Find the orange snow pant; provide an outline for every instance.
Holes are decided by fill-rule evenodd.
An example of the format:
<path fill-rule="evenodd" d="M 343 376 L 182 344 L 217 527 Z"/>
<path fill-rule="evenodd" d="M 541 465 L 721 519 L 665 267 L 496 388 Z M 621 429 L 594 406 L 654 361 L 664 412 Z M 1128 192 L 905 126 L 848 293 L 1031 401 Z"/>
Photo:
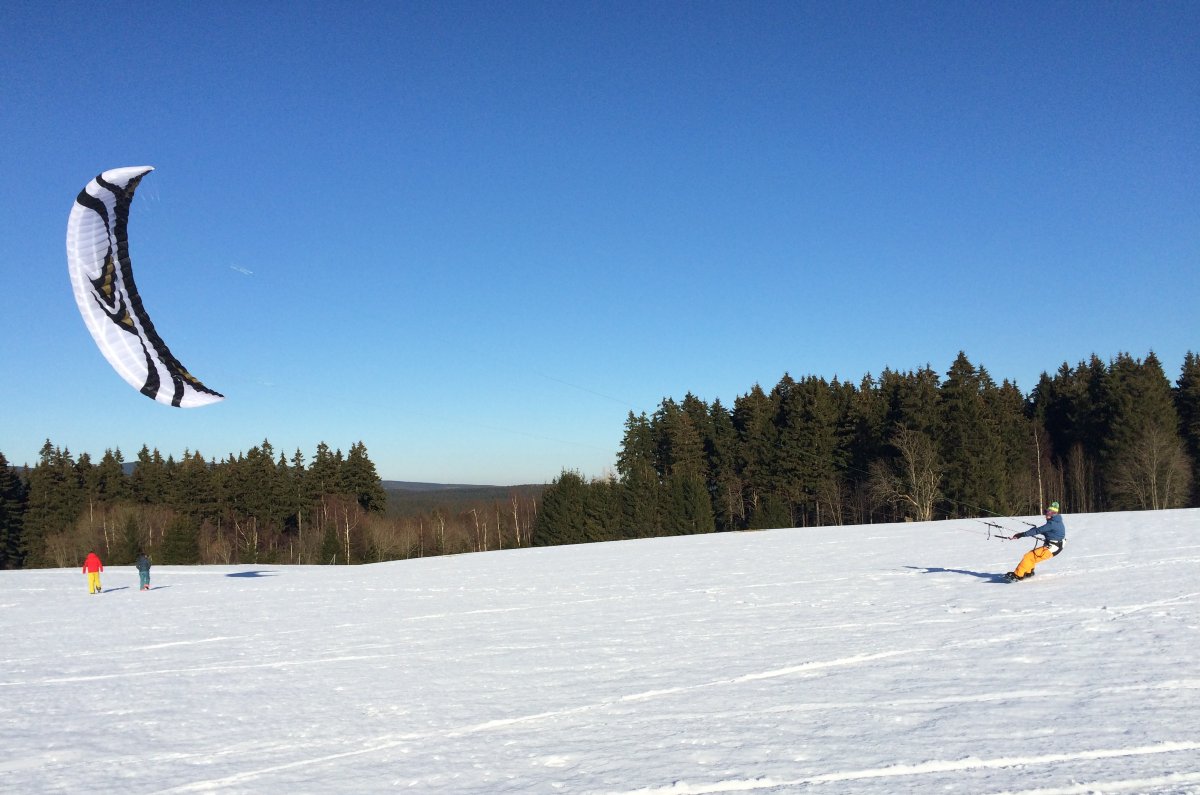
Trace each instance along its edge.
<path fill-rule="evenodd" d="M 1036 565 L 1047 560 L 1061 552 L 1062 546 L 1060 545 L 1054 546 L 1044 545 L 1035 548 L 1029 552 L 1025 554 L 1015 571 L 1018 578 L 1022 578 L 1030 574 Z"/>
<path fill-rule="evenodd" d="M 89 593 L 96 593 L 101 591 L 100 576 L 100 572 L 87 572 Z"/>

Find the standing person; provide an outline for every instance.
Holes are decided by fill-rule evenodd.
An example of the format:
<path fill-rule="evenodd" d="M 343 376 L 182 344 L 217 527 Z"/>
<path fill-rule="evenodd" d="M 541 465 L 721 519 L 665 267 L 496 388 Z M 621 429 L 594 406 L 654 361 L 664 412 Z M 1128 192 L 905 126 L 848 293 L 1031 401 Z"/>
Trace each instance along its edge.
<path fill-rule="evenodd" d="M 151 561 L 144 552 L 140 552 L 135 564 L 138 571 L 140 580 L 139 587 L 140 590 L 149 590 Z"/>
<path fill-rule="evenodd" d="M 101 560 L 94 551 L 90 551 L 85 560 L 82 571 L 87 574 L 88 581 L 89 593 L 93 594 L 101 592 L 100 572 L 104 571 Z"/>
<path fill-rule="evenodd" d="M 1006 574 L 1006 579 L 1011 582 L 1033 577 L 1035 566 L 1062 552 L 1065 540 L 1065 526 L 1059 511 L 1059 503 L 1056 501 L 1051 503 L 1044 513 L 1045 524 L 1012 536 L 1012 541 L 1024 537 L 1041 537 L 1042 543 L 1026 553 L 1015 570 Z"/>

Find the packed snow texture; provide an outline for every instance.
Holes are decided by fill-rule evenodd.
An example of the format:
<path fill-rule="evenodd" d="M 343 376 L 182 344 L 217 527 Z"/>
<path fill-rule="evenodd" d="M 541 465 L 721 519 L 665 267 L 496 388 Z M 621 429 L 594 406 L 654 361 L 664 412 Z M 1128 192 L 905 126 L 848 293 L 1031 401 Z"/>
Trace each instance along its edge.
<path fill-rule="evenodd" d="M 79 570 L 0 571 L 0 788 L 3 792 L 438 793 L 578 793 L 692 795 L 700 793 L 1200 793 L 1200 510 L 1066 516 L 1067 549 L 1022 583 L 1000 582 L 1033 542 L 990 539 L 987 525 L 971 520 L 707 535 L 488 553 L 348 567 L 224 566 L 153 568 L 151 591 L 139 591 L 133 567 L 107 568 L 103 594 L 89 595 Z"/>

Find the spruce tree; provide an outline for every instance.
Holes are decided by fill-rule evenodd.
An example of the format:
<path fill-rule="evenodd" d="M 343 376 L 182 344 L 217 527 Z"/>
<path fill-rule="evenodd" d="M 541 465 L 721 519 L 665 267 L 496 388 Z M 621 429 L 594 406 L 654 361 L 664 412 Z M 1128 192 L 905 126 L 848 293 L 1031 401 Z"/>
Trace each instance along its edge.
<path fill-rule="evenodd" d="M 220 515 L 218 498 L 216 493 L 214 468 L 207 463 L 199 452 L 185 451 L 183 458 L 175 470 L 170 489 L 170 504 L 178 511 L 201 520 L 214 519 Z"/>
<path fill-rule="evenodd" d="M 858 390 L 854 384 L 835 378 L 829 385 L 829 394 L 835 419 L 832 480 L 824 487 L 820 498 L 827 507 L 819 517 L 819 523 L 825 525 L 839 525 L 851 523 L 852 514 L 856 514 L 854 495 L 858 473 L 852 469 L 857 427 L 856 407 L 858 400 Z"/>
<path fill-rule="evenodd" d="M 306 527 L 306 523 L 311 521 L 310 514 L 314 499 L 310 492 L 309 475 L 305 466 L 305 459 L 298 447 L 286 471 L 285 480 L 287 495 L 286 501 L 289 513 L 288 526 L 295 530 L 299 544 L 303 549 Z"/>
<path fill-rule="evenodd" d="M 819 452 L 813 449 L 813 432 L 806 391 L 787 374 L 772 391 L 771 396 L 775 411 L 772 419 L 776 443 L 772 455 L 771 478 L 768 493 L 786 512 L 785 527 L 800 523 L 794 518 L 802 511 L 811 494 L 812 484 L 808 476 L 811 465 Z"/>
<path fill-rule="evenodd" d="M 1061 478 L 1065 492 L 1057 498 L 1074 512 L 1098 511 L 1102 492 L 1099 483 L 1099 457 L 1107 423 L 1105 416 L 1105 397 L 1108 377 L 1106 367 L 1094 355 L 1089 363 L 1081 363 L 1074 369 L 1064 362 L 1053 377 L 1043 376 L 1031 399 L 1031 413 L 1043 422 L 1051 447 L 1049 457 Z"/>
<path fill-rule="evenodd" d="M 565 471 L 543 491 L 542 504 L 533 528 L 531 544 L 535 546 L 546 546 L 587 542 L 586 518 L 587 485 L 578 471 Z"/>
<path fill-rule="evenodd" d="M 1071 480 L 1086 488 L 1090 503 L 1097 510 L 1106 510 L 1109 504 L 1103 482 L 1106 460 L 1110 458 L 1110 434 L 1113 416 L 1111 369 L 1096 355 L 1092 355 L 1086 364 L 1080 363 L 1075 377 L 1083 388 L 1076 411 L 1078 445 L 1068 452 L 1067 466 Z"/>
<path fill-rule="evenodd" d="M 974 367 L 961 350 L 941 386 L 939 404 L 941 419 L 938 437 L 944 477 L 942 491 L 947 502 L 946 511 L 948 516 L 976 516 L 995 512 L 999 505 L 998 492 L 1003 488 L 1005 473 L 995 418 L 989 408 L 985 395 L 996 387 L 985 371 Z"/>
<path fill-rule="evenodd" d="M 832 507 L 835 502 L 839 504 L 842 488 L 841 473 L 849 457 L 842 441 L 843 418 L 837 397 L 838 388 L 818 377 L 807 377 L 779 390 L 775 423 L 778 441 L 775 457 L 778 480 L 773 491 L 777 500 L 787 508 L 790 522 L 807 525 L 824 523 L 830 510 L 822 517 L 822 504 Z"/>
<path fill-rule="evenodd" d="M 96 511 L 99 506 L 98 475 L 98 467 L 92 463 L 90 455 L 86 452 L 81 452 L 74 463 L 75 479 L 81 484 L 83 499 L 83 503 L 86 510 L 89 525 L 94 524 Z"/>
<path fill-rule="evenodd" d="M 664 499 L 660 502 L 663 532 L 671 535 L 710 532 L 714 529 L 713 511 L 705 479 L 707 469 L 701 432 L 696 426 L 696 420 L 707 424 L 707 411 L 690 392 L 682 406 L 669 399 L 664 400 L 652 423 L 656 435 L 657 467 L 665 490 Z M 691 411 L 685 407 L 690 403 Z"/>
<path fill-rule="evenodd" d="M 25 566 L 39 567 L 51 565 L 56 562 L 51 559 L 47 543 L 52 536 L 69 531 L 79 517 L 84 504 L 84 490 L 69 451 L 55 447 L 47 440 L 39 454 L 39 461 L 28 474 L 27 508 L 24 517 L 21 554 Z"/>
<path fill-rule="evenodd" d="M 1104 475 L 1112 507 L 1154 509 L 1179 507 L 1187 503 L 1190 487 L 1190 469 L 1179 433 L 1180 422 L 1171 387 L 1156 356 L 1151 352 L 1143 362 L 1122 353 L 1113 363 L 1110 388 L 1108 393 L 1111 424 L 1104 449 Z"/>
<path fill-rule="evenodd" d="M 737 435 L 731 414 L 717 399 L 710 407 L 709 434 L 705 441 L 705 456 L 707 464 L 707 481 L 713 506 L 716 531 L 728 531 L 738 529 L 743 526 L 745 515 L 742 497 L 742 484 L 737 472 Z"/>
<path fill-rule="evenodd" d="M 255 517 L 274 528 L 280 527 L 285 516 L 289 513 L 288 506 L 286 479 L 280 472 L 273 448 L 265 438 L 262 444 L 249 450 L 241 471 L 244 479 L 242 483 L 244 506 L 247 515 Z"/>
<path fill-rule="evenodd" d="M 380 513 L 386 509 L 386 495 L 374 464 L 368 456 L 365 444 L 360 441 L 351 446 L 347 457 L 343 465 L 343 474 L 341 479 L 348 493 L 354 496 L 364 511 Z"/>
<path fill-rule="evenodd" d="M 772 488 L 775 483 L 773 471 L 778 434 L 774 421 L 776 410 L 772 400 L 757 383 L 746 395 L 740 396 L 734 401 L 733 424 L 738 436 L 738 461 L 737 470 L 744 487 L 744 502 L 748 526 L 755 529 L 771 525 L 784 526 L 790 522 L 790 516 L 780 524 L 774 524 L 782 518 L 779 500 L 774 498 Z"/>
<path fill-rule="evenodd" d="M 859 523 L 867 523 L 875 514 L 874 501 L 871 497 L 871 484 L 869 474 L 872 464 L 883 457 L 886 444 L 885 433 L 888 409 L 887 403 L 876 380 L 869 373 L 861 381 L 859 386 L 849 395 L 845 421 L 848 450 L 847 473 L 850 480 L 854 512 L 850 519 Z"/>
<path fill-rule="evenodd" d="M 622 516 L 618 484 L 614 478 L 593 481 L 585 485 L 583 502 L 582 539 L 591 542 L 618 540 L 625 537 L 622 528 Z"/>
<path fill-rule="evenodd" d="M 885 421 L 885 436 L 890 438 L 898 428 L 904 428 L 916 431 L 932 440 L 937 438 L 941 415 L 939 407 L 940 394 L 938 374 L 927 366 L 923 369 L 902 374 L 885 369 L 881 375 L 880 384 L 881 395 L 887 406 Z"/>
<path fill-rule="evenodd" d="M 642 465 L 654 469 L 655 453 L 655 443 L 654 434 L 646 414 L 635 415 L 631 410 L 627 415 L 622 443 L 617 459 L 617 471 L 622 478 Z"/>
<path fill-rule="evenodd" d="M 111 505 L 130 498 L 131 494 L 131 489 L 128 475 L 124 472 L 122 452 L 118 449 L 106 449 L 96 469 L 96 490 L 98 498 L 101 502 Z"/>
<path fill-rule="evenodd" d="M 994 485 L 991 497 L 995 502 L 990 509 L 1002 515 L 1039 512 L 1041 508 L 1037 491 L 1038 447 L 1035 441 L 1035 425 L 1025 414 L 1025 398 L 1015 383 L 1005 380 L 999 387 L 985 388 L 984 397 L 989 416 L 994 427 L 999 448 L 997 455 L 1001 468 L 1001 480 Z"/>
<path fill-rule="evenodd" d="M 663 522 L 661 535 L 684 535 L 713 532 L 715 528 L 710 499 L 704 483 L 700 478 L 692 474 L 681 473 L 670 476 L 663 489 Z"/>
<path fill-rule="evenodd" d="M 17 472 L 0 452 L 0 569 L 20 568 L 22 564 L 22 537 L 26 498 L 24 484 Z"/>
<path fill-rule="evenodd" d="M 1177 384 L 1175 395 L 1177 409 L 1180 419 L 1180 431 L 1190 458 L 1192 477 L 1192 494 L 1189 506 L 1200 507 L 1200 355 L 1189 351 L 1186 355 Z"/>
<path fill-rule="evenodd" d="M 677 474 L 702 475 L 705 469 L 703 443 L 700 431 L 695 425 L 692 416 L 673 400 L 665 399 L 651 421 L 656 443 L 655 468 L 664 481 Z"/>
<path fill-rule="evenodd" d="M 164 533 L 158 556 L 159 560 L 164 564 L 183 565 L 193 565 L 201 562 L 200 531 L 198 522 L 190 516 L 178 515 L 169 523 Z"/>
<path fill-rule="evenodd" d="M 655 433 L 646 414 L 635 415 L 630 411 L 626 419 L 624 436 L 617 460 L 617 468 L 621 485 L 618 496 L 621 512 L 622 536 L 634 538 L 659 536 L 661 532 L 661 499 L 660 476 L 656 469 L 656 450 Z"/>
<path fill-rule="evenodd" d="M 342 480 L 344 472 L 342 465 L 342 457 L 340 451 L 333 453 L 326 443 L 322 442 L 318 444 L 315 456 L 308 470 L 308 481 L 313 495 L 319 499 L 322 496 L 346 493 L 346 488 Z"/>
<path fill-rule="evenodd" d="M 144 444 L 137 455 L 137 461 L 130 479 L 132 496 L 139 503 L 145 505 L 160 505 L 167 501 L 169 492 L 168 483 L 168 472 L 166 463 L 157 448 L 152 451 Z"/>

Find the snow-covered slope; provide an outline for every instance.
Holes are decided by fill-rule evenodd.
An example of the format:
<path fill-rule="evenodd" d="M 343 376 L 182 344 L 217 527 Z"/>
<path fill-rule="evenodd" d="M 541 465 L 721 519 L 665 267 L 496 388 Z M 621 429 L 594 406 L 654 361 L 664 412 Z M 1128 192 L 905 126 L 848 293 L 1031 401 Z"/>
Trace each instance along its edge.
<path fill-rule="evenodd" d="M 988 539 L 986 526 L 972 521 L 768 531 L 513 551 L 352 567 L 155 567 L 150 592 L 139 592 L 133 568 L 109 568 L 101 595 L 87 595 L 84 575 L 72 570 L 0 572 L 0 792 L 506 793 L 1059 793 L 1200 793 L 1200 510 L 1067 516 L 1068 548 L 1027 583 L 996 582 L 1032 544 Z"/>

